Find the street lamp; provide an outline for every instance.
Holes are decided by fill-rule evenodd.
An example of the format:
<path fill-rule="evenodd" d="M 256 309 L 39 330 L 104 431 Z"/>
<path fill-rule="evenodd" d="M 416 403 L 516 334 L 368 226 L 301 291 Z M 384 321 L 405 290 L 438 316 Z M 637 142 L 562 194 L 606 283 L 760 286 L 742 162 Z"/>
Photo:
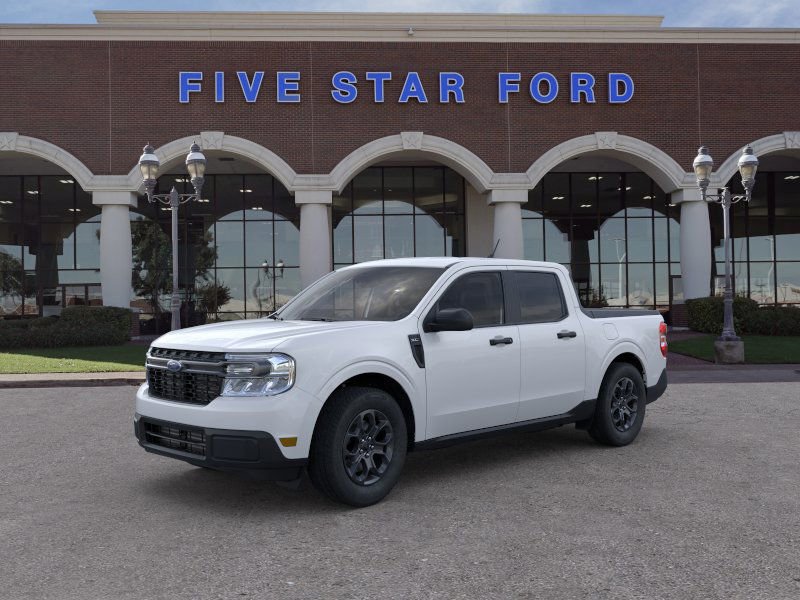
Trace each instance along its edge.
<path fill-rule="evenodd" d="M 148 201 L 152 203 L 157 202 L 168 206 L 171 211 L 172 259 L 171 331 L 180 329 L 180 301 L 178 289 L 178 209 L 180 205 L 193 200 L 200 200 L 206 165 L 206 160 L 199 145 L 193 143 L 186 158 L 185 163 L 195 191 L 193 194 L 179 194 L 173 185 L 169 194 L 154 194 L 160 162 L 156 155 L 153 147 L 149 143 L 144 147 L 143 152 L 139 160 L 139 164 Z"/>
<path fill-rule="evenodd" d="M 752 147 L 748 145 L 744 149 L 738 163 L 738 167 L 742 181 L 742 185 L 745 191 L 745 195 L 732 195 L 727 187 L 722 188 L 715 194 L 707 192 L 713 168 L 713 160 L 709 154 L 708 148 L 704 146 L 699 149 L 697 157 L 693 160 L 693 167 L 703 201 L 716 203 L 721 205 L 723 212 L 723 235 L 725 254 L 724 320 L 722 332 L 715 345 L 718 362 L 741 362 L 743 358 L 743 344 L 735 332 L 733 317 L 733 292 L 731 268 L 730 227 L 730 206 L 741 201 L 750 202 L 757 169 L 759 162 L 753 151 Z M 733 360 L 725 360 L 725 351 L 719 347 L 731 342 L 735 344 L 734 356 Z"/>

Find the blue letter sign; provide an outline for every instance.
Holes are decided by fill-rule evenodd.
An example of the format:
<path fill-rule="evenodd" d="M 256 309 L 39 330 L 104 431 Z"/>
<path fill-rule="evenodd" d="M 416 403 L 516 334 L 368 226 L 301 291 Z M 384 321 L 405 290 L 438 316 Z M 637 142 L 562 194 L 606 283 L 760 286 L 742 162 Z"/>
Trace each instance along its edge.
<path fill-rule="evenodd" d="M 427 103 L 428 101 L 420 78 L 417 72 L 409 72 L 405 81 L 398 101 L 401 103 L 407 103 L 410 98 L 414 98 L 421 103 Z"/>
<path fill-rule="evenodd" d="M 189 94 L 195 92 L 200 92 L 202 88 L 201 82 L 203 77 L 203 72 L 179 72 L 179 103 L 189 103 Z"/>
<path fill-rule="evenodd" d="M 237 75 L 246 103 L 252 103 L 256 102 L 264 76 L 264 71 L 255 71 L 252 83 L 248 80 L 248 73 L 239 71 Z"/>
<path fill-rule="evenodd" d="M 277 102 L 282 103 L 299 103 L 301 99 L 299 91 L 300 72 L 277 72 Z"/>
<path fill-rule="evenodd" d="M 356 87 L 357 79 L 353 73 L 348 71 L 339 71 L 332 76 L 332 84 L 334 88 L 331 92 L 332 96 L 336 102 L 343 103 L 351 103 L 356 99 L 358 92 Z"/>
<path fill-rule="evenodd" d="M 449 103 L 451 94 L 454 96 L 456 103 L 465 103 L 463 88 L 464 82 L 464 78 L 460 73 L 454 72 L 441 72 L 439 75 L 439 99 L 440 103 Z"/>
<path fill-rule="evenodd" d="M 609 102 L 613 104 L 626 103 L 630 101 L 634 93 L 634 86 L 633 79 L 628 75 L 624 73 L 609 73 Z"/>

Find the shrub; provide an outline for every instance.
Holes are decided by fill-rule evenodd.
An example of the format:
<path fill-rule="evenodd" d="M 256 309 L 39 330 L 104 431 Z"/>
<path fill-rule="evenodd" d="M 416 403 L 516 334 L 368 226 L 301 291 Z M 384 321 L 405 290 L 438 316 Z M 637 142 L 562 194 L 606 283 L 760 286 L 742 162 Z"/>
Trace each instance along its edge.
<path fill-rule="evenodd" d="M 783 336 L 800 335 L 800 308 L 790 307 L 759 307 L 756 301 L 742 297 L 734 297 L 734 326 L 738 334 L 761 335 L 779 335 Z M 692 330 L 705 333 L 720 334 L 723 326 L 724 306 L 723 298 L 718 297 L 686 300 L 689 326 Z"/>
<path fill-rule="evenodd" d="M 710 297 L 687 300 L 688 324 L 690 329 L 698 332 L 720 334 L 723 326 L 724 307 L 723 298 L 719 297 Z M 743 333 L 745 325 L 758 310 L 758 303 L 748 298 L 736 296 L 733 303 L 734 321 L 734 326 L 738 332 Z"/>
<path fill-rule="evenodd" d="M 790 307 L 765 307 L 759 309 L 750 322 L 747 327 L 747 333 L 762 335 L 783 336 L 800 336 L 800 308 Z"/>
<path fill-rule="evenodd" d="M 59 318 L 53 316 L 35 319 L 0 321 L 0 348 L 6 349 L 21 348 L 106 345 L 122 344 L 130 339 L 131 313 L 129 309 L 113 307 L 95 307 L 77 306 L 64 308 Z"/>

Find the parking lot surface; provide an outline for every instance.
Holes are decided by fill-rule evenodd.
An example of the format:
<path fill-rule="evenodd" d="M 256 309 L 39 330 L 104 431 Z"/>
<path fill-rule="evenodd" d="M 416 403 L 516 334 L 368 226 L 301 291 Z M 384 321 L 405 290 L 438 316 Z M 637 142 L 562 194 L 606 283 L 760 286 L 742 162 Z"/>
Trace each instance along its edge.
<path fill-rule="evenodd" d="M 401 482 L 384 502 L 361 511 L 331 504 L 307 486 L 297 492 L 191 466 L 145 453 L 133 439 L 133 387 L 0 390 L 0 598 L 248 598 L 282 599 L 439 598 L 736 598 L 795 599 L 800 597 L 800 395 L 797 383 L 673 384 L 663 398 L 648 407 L 644 429 L 635 443 L 622 449 L 602 448 L 571 426 L 536 434 L 515 434 L 435 451 L 410 454 Z"/>

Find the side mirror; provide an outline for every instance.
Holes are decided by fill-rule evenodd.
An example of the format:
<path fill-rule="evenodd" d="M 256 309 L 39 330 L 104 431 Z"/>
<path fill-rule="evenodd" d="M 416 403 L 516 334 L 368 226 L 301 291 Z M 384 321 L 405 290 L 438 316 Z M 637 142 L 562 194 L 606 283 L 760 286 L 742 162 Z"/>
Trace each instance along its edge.
<path fill-rule="evenodd" d="M 423 328 L 425 332 L 454 331 L 465 331 L 473 329 L 474 325 L 471 313 L 465 309 L 461 308 L 453 308 L 440 310 L 434 313 L 425 322 Z"/>

